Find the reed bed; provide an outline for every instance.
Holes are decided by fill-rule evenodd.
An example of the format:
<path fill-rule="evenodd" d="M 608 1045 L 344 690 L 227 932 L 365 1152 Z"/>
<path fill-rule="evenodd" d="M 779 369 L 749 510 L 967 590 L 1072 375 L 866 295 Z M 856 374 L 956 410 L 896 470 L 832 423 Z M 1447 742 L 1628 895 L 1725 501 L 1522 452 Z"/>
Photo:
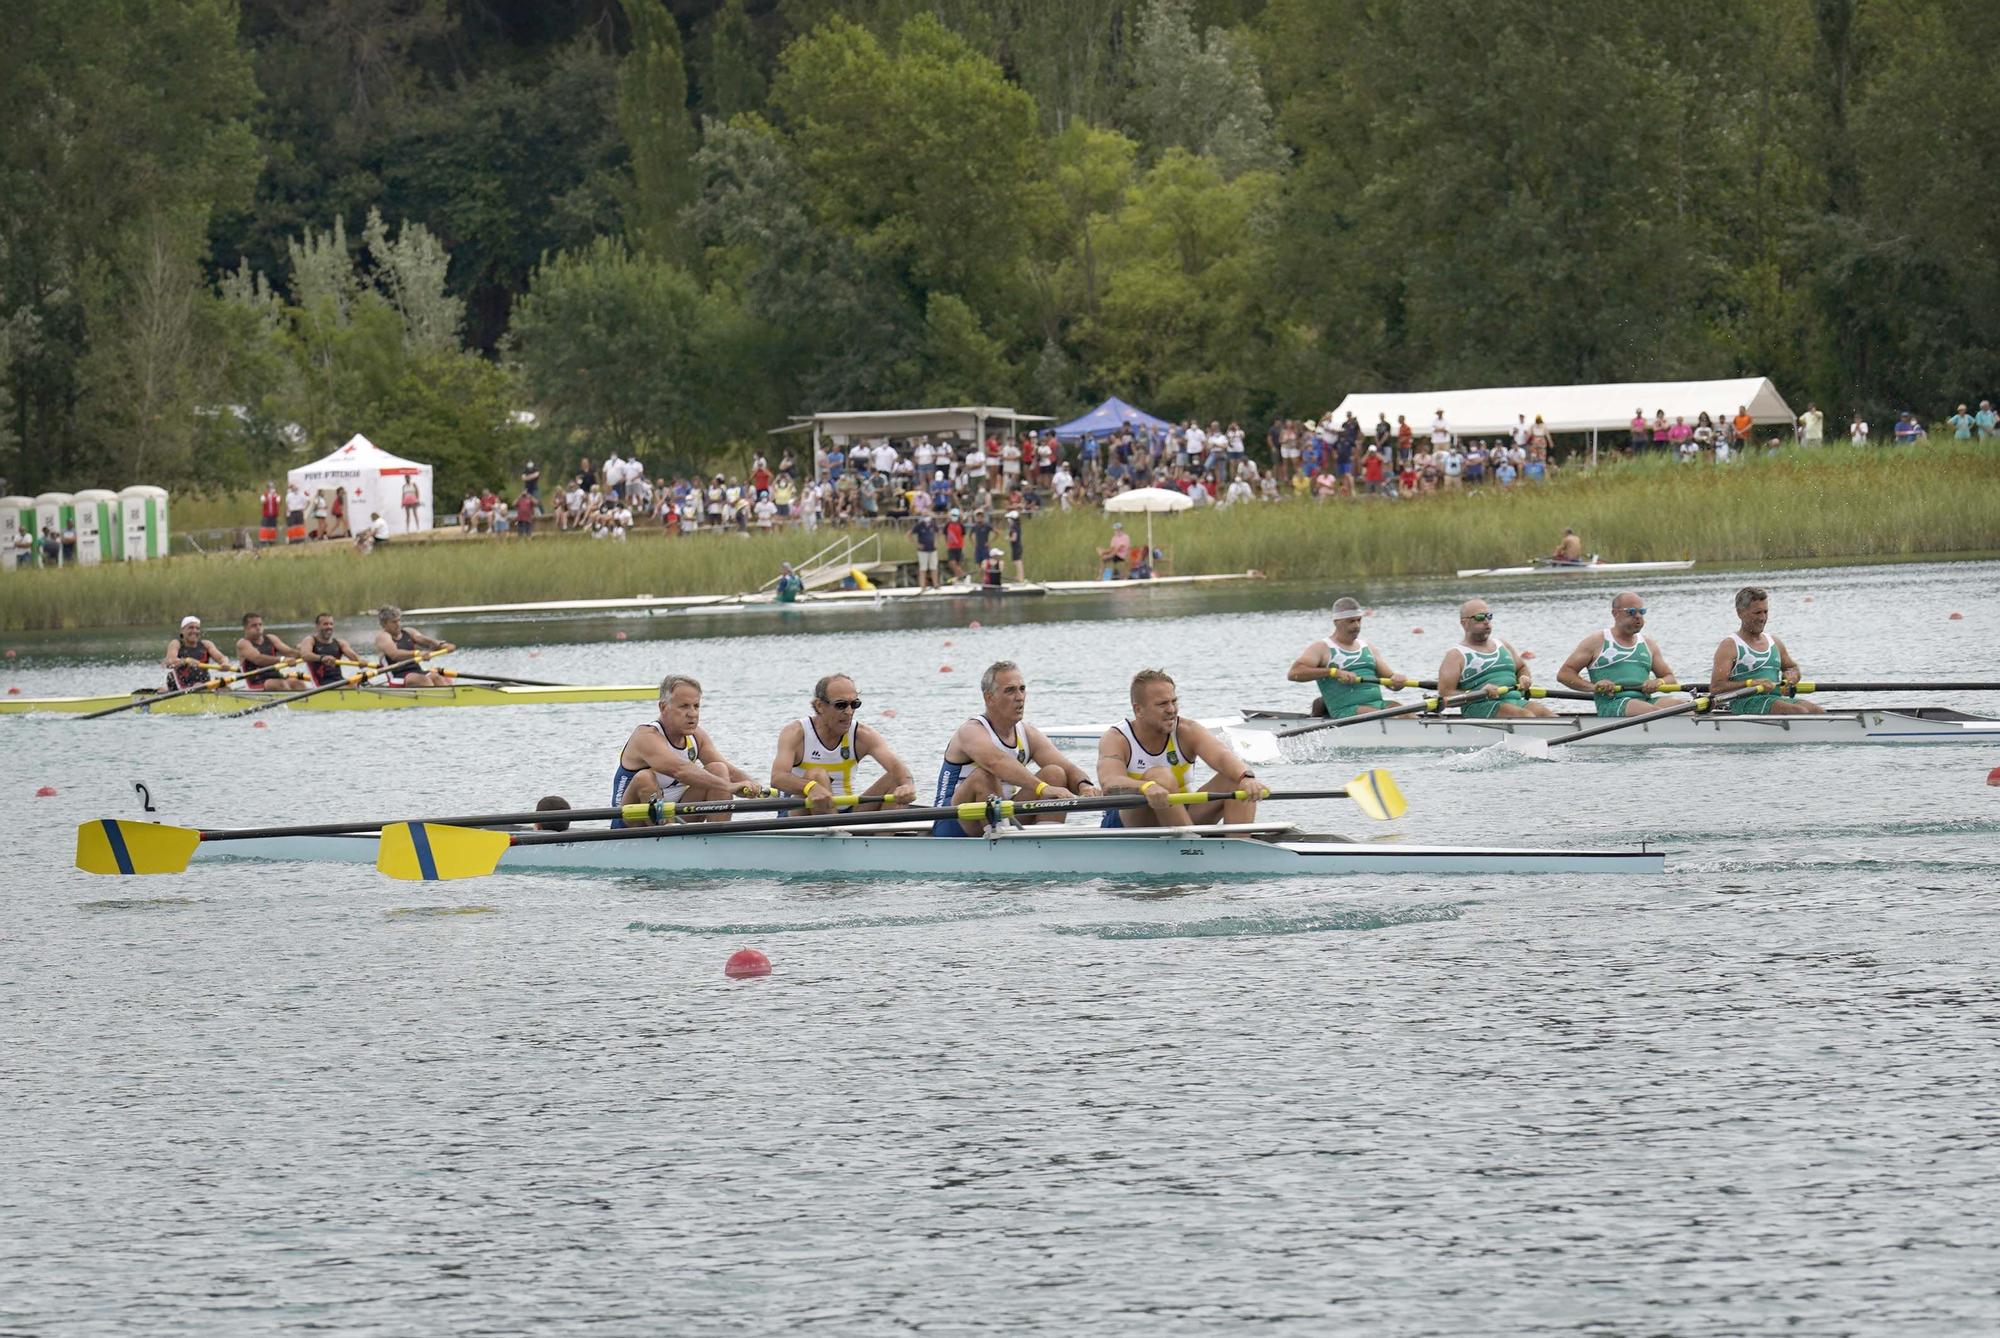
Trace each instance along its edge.
<path fill-rule="evenodd" d="M 1913 449 L 1789 451 L 1721 467 L 1643 461 L 1566 474 L 1548 485 L 1410 499 L 1259 504 L 1155 517 L 1154 535 L 1176 573 L 1258 570 L 1278 579 L 1451 573 L 1456 568 L 1516 563 L 1550 550 L 1566 525 L 1607 561 L 1693 557 L 1707 562 L 1804 561 L 1988 551 L 2000 546 L 2000 448 L 1942 443 Z M 227 624 L 252 608 L 277 621 L 303 620 L 324 608 L 346 618 L 389 602 L 407 607 L 651 595 L 720 594 L 755 589 L 774 576 L 781 561 L 800 561 L 839 533 L 823 526 L 817 533 L 705 534 L 676 538 L 641 530 L 623 542 L 544 532 L 527 541 L 509 538 L 392 545 L 364 557 L 342 542 L 259 557 L 244 553 L 0 576 L 0 629 L 147 625 L 168 627 L 187 611 Z M 1027 568 L 1032 579 L 1090 579 L 1100 570 L 1095 550 L 1109 539 L 1109 520 L 1095 509 L 1037 515 L 1026 525 Z M 881 549 L 889 560 L 915 553 L 907 532 L 886 530 Z M 1142 540 L 1145 517 L 1124 518 Z"/>

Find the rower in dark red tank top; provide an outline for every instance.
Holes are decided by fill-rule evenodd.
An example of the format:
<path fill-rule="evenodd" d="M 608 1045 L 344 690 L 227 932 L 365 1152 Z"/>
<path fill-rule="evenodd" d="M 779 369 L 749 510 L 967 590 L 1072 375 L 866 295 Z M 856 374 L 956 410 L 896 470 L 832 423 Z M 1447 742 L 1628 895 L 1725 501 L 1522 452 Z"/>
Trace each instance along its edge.
<path fill-rule="evenodd" d="M 344 678 L 346 668 L 358 666 L 362 658 L 349 643 L 335 634 L 333 616 L 326 611 L 316 615 L 313 635 L 301 649 L 307 659 L 306 669 L 316 685 L 323 685 Z"/>
<path fill-rule="evenodd" d="M 292 670 L 292 664 L 300 658 L 300 652 L 265 630 L 262 614 L 255 612 L 244 614 L 242 635 L 236 646 L 237 655 L 246 670 L 254 670 L 242 685 L 256 690 L 303 691 L 314 685 L 302 674 Z"/>
<path fill-rule="evenodd" d="M 168 644 L 163 663 L 168 672 L 167 685 L 170 691 L 192 687 L 210 681 L 210 668 L 228 670 L 234 667 L 213 643 L 204 639 L 200 619 L 190 614 L 182 620 L 177 637 Z"/>

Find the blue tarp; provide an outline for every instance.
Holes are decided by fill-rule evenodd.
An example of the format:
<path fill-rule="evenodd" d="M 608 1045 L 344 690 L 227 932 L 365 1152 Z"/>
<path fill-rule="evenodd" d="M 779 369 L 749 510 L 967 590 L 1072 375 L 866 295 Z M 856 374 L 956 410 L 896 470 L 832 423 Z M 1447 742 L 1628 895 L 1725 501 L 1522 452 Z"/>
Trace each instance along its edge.
<path fill-rule="evenodd" d="M 1073 440 L 1089 434 L 1101 437 L 1108 435 L 1121 426 L 1129 426 L 1136 432 L 1164 431 L 1172 425 L 1113 397 L 1081 417 L 1060 425 L 1055 430 L 1060 439 Z"/>

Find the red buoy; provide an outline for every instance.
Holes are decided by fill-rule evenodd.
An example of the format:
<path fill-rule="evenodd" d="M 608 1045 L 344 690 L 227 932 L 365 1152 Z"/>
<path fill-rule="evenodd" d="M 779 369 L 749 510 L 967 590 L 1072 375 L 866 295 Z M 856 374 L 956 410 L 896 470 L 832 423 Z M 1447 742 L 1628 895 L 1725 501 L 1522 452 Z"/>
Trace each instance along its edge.
<path fill-rule="evenodd" d="M 1949 616 L 1948 620 L 1954 621 L 1963 620 L 1963 614 L 1954 610 Z"/>
<path fill-rule="evenodd" d="M 951 640 L 946 640 L 941 644 L 945 647 L 950 649 L 955 643 Z"/>
<path fill-rule="evenodd" d="M 55 797 L 58 793 L 55 787 L 47 785 L 43 785 L 36 790 L 36 797 Z"/>
<path fill-rule="evenodd" d="M 8 659 L 16 658 L 17 654 L 16 650 L 10 648 L 4 651 L 4 657 Z"/>
<path fill-rule="evenodd" d="M 1521 652 L 1521 659 L 1526 660 L 1536 658 L 1536 652 L 1531 650 Z"/>
<path fill-rule="evenodd" d="M 899 714 L 895 708 L 884 708 L 878 714 L 885 717 L 895 717 Z"/>
<path fill-rule="evenodd" d="M 1996 767 L 1988 773 L 1987 782 L 1988 786 L 2000 787 L 2000 767 Z"/>
<path fill-rule="evenodd" d="M 1814 602 L 1814 597 L 1810 596 L 1805 596 L 1803 602 L 1808 603 Z"/>
<path fill-rule="evenodd" d="M 267 722 L 260 720 L 253 723 L 253 728 L 259 729 L 268 728 L 268 722 Z"/>
<path fill-rule="evenodd" d="M 1413 634 L 1417 635 L 1421 635 L 1424 633 L 1424 629 L 1420 627 L 1417 627 L 1412 629 Z"/>
<path fill-rule="evenodd" d="M 8 689 L 8 695 L 19 695 L 21 690 L 18 686 L 10 686 Z"/>
<path fill-rule="evenodd" d="M 954 672 L 953 666 L 948 665 L 942 665 L 939 670 L 940 673 L 950 673 Z"/>
<path fill-rule="evenodd" d="M 616 633 L 615 639 L 620 642 L 627 640 L 627 633 L 623 631 L 620 631 Z"/>
<path fill-rule="evenodd" d="M 728 958 L 724 970 L 726 977 L 733 979 L 743 979 L 767 976 L 771 973 L 771 965 L 768 958 L 758 950 L 745 948 L 737 951 Z"/>
<path fill-rule="evenodd" d="M 968 629 L 979 629 L 983 626 L 980 621 L 975 619 L 968 623 Z"/>

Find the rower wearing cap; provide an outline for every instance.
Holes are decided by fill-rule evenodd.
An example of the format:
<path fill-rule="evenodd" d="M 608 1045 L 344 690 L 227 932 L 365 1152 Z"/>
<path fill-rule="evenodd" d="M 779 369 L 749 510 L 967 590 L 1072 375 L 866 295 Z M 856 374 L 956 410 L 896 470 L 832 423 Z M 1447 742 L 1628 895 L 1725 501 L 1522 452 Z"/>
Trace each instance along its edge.
<path fill-rule="evenodd" d="M 384 606 L 377 611 L 380 628 L 374 639 L 374 648 L 385 666 L 407 665 L 407 669 L 392 669 L 385 677 L 391 686 L 450 686 L 452 681 L 448 672 L 443 670 L 423 671 L 417 652 L 440 654 L 456 649 L 453 644 L 432 638 L 402 626 L 400 609 L 395 606 Z"/>
<path fill-rule="evenodd" d="M 1194 720 L 1180 718 L 1176 682 L 1161 669 L 1142 669 L 1130 684 L 1131 717 L 1106 731 L 1099 745 L 1098 774 L 1104 794 L 1137 793 L 1146 797 L 1146 806 L 1106 811 L 1102 827 L 1186 826 L 1195 823 L 1246 823 L 1255 821 L 1257 801 L 1271 793 L 1220 736 Z M 1251 798 L 1210 801 L 1192 805 L 1171 805 L 1168 795 L 1188 791 L 1187 778 L 1197 760 L 1215 771 L 1200 789 L 1207 791 L 1245 791 Z"/>
<path fill-rule="evenodd" d="M 307 671 L 316 685 L 324 685 L 342 677 L 343 664 L 350 665 L 360 662 L 361 657 L 350 644 L 336 635 L 333 614 L 321 611 L 316 617 L 312 637 L 301 649 L 307 661 Z"/>
<path fill-rule="evenodd" d="M 1000 661 L 989 666 L 980 678 L 985 711 L 962 723 L 948 742 L 936 782 L 934 804 L 939 807 L 998 799 L 1063 799 L 1100 792 L 1088 773 L 1061 753 L 1042 732 L 1024 721 L 1027 691 L 1023 674 L 1013 661 Z M 946 818 L 934 821 L 934 836 L 981 836 L 985 823 Z M 1028 822 L 1062 823 L 1062 813 L 1046 813 L 1023 819 Z"/>
<path fill-rule="evenodd" d="M 843 673 L 824 677 L 814 686 L 810 714 L 786 725 L 780 733 L 769 785 L 786 793 L 802 795 L 812 813 L 832 813 L 834 797 L 855 795 L 853 771 L 863 759 L 873 758 L 884 772 L 867 790 L 859 792 L 855 810 L 879 809 L 884 801 L 906 805 L 914 802 L 915 788 L 910 770 L 876 730 L 855 719 L 862 702 L 853 679 Z"/>
<path fill-rule="evenodd" d="M 1356 599 L 1343 596 L 1333 604 L 1333 635 L 1309 643 L 1292 664 L 1287 675 L 1289 682 L 1315 682 L 1320 695 L 1314 714 L 1323 710 L 1329 718 L 1343 718 L 1383 707 L 1382 681 L 1399 690 L 1411 682 L 1390 668 L 1375 647 L 1360 638 L 1361 625 L 1365 612 Z"/>
<path fill-rule="evenodd" d="M 1524 661 L 1510 644 L 1492 637 L 1493 614 L 1483 600 L 1473 599 L 1462 604 L 1459 619 L 1464 634 L 1461 643 L 1446 652 L 1438 673 L 1437 698 L 1441 701 L 1453 695 L 1483 689 L 1486 699 L 1462 704 L 1461 715 L 1470 718 L 1550 717 L 1555 713 L 1542 702 L 1528 700 L 1526 693 L 1532 681 Z"/>
<path fill-rule="evenodd" d="M 201 620 L 192 614 L 181 619 L 177 638 L 169 642 L 163 662 L 168 672 L 168 690 L 178 690 L 199 685 L 210 680 L 210 669 L 230 670 L 233 664 L 213 643 L 203 638 Z"/>
<path fill-rule="evenodd" d="M 1634 716 L 1685 704 L 1686 698 L 1655 696 L 1661 684 L 1676 679 L 1654 640 L 1644 633 L 1646 605 L 1635 592 L 1620 592 L 1612 599 L 1612 626 L 1583 639 L 1558 671 L 1558 682 L 1577 691 L 1593 693 L 1596 715 L 1611 717 Z"/>
<path fill-rule="evenodd" d="M 669 803 L 690 803 L 760 796 L 764 790 L 749 774 L 724 757 L 700 724 L 702 689 L 698 681 L 688 675 L 670 674 L 660 684 L 657 718 L 634 729 L 621 750 L 613 779 L 611 806 L 648 803 L 656 799 Z M 682 821 L 727 821 L 731 815 L 726 811 L 697 818 L 685 816 Z M 628 826 L 623 819 L 613 819 L 612 827 Z M 629 825 L 651 825 L 643 821 Z"/>
<path fill-rule="evenodd" d="M 1802 672 L 1781 640 L 1767 633 L 1769 615 L 1768 590 L 1750 585 L 1737 592 L 1734 601 L 1740 624 L 1739 629 L 1719 643 L 1712 662 L 1710 691 L 1717 694 L 1752 685 L 1759 690 L 1725 703 L 1728 713 L 1752 715 L 1824 714 L 1819 705 L 1780 694 L 1783 688 L 1799 681 Z"/>
<path fill-rule="evenodd" d="M 242 686 L 258 690 L 302 691 L 314 686 L 302 673 L 283 674 L 274 666 L 302 658 L 301 652 L 265 630 L 262 613 L 250 612 L 243 615 L 243 632 L 236 646 L 237 656 L 245 670 L 257 670 L 245 679 Z"/>

